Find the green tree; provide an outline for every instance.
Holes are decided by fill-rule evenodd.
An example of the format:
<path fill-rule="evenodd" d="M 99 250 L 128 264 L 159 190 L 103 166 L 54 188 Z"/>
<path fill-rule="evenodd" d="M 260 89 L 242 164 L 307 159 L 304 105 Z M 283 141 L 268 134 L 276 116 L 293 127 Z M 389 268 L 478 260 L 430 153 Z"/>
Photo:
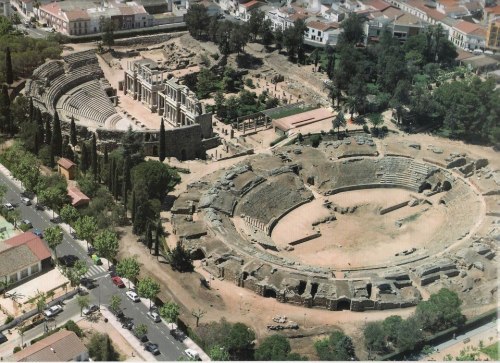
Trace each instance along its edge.
<path fill-rule="evenodd" d="M 239 322 L 232 325 L 226 340 L 226 346 L 233 360 L 247 360 L 251 356 L 251 352 L 253 344 L 253 342 L 256 338 L 255 333 L 251 328 L 244 324 Z"/>
<path fill-rule="evenodd" d="M 294 21 L 294 26 L 286 28 L 283 32 L 283 45 L 286 47 L 288 54 L 290 60 L 293 60 L 299 50 L 303 45 L 304 33 L 307 28 L 305 24 L 304 20 L 301 19 Z"/>
<path fill-rule="evenodd" d="M 115 26 L 113 20 L 111 19 L 107 19 L 103 18 L 101 22 L 102 42 L 102 43 L 110 49 L 114 44 L 114 30 Z"/>
<path fill-rule="evenodd" d="M 45 124 L 45 144 L 50 146 L 52 142 L 52 137 L 51 120 L 51 116 L 48 114 L 44 114 Z"/>
<path fill-rule="evenodd" d="M 397 315 L 393 315 L 388 317 L 383 321 L 382 326 L 384 333 L 388 340 L 392 342 L 396 342 L 403 320 L 401 316 Z"/>
<path fill-rule="evenodd" d="M 368 119 L 369 121 L 372 125 L 374 129 L 376 134 L 378 133 L 378 129 L 384 122 L 383 116 L 379 113 L 373 113 L 368 115 Z"/>
<path fill-rule="evenodd" d="M 62 155 L 62 137 L 60 121 L 57 111 L 56 111 L 54 115 L 53 122 L 53 133 L 51 141 L 51 147 L 55 156 L 57 156 L 61 157 Z"/>
<path fill-rule="evenodd" d="M 259 30 L 259 34 L 262 40 L 262 44 L 267 47 L 273 42 L 274 38 L 274 34 L 272 30 L 272 23 L 270 19 L 265 19 L 261 24 Z"/>
<path fill-rule="evenodd" d="M 147 325 L 143 324 L 139 324 L 135 327 L 134 331 L 136 335 L 136 336 L 141 337 L 147 334 L 148 330 Z"/>
<path fill-rule="evenodd" d="M 329 337 L 315 342 L 314 346 L 316 350 L 318 356 L 320 360 L 339 361 L 345 361 L 352 360 L 355 356 L 354 347 L 351 338 L 340 331 L 336 331 L 331 333 Z"/>
<path fill-rule="evenodd" d="M 386 349 L 385 336 L 383 326 L 381 322 L 371 322 L 365 325 L 363 332 L 365 345 L 369 353 L 369 360 L 372 352 L 382 352 Z"/>
<path fill-rule="evenodd" d="M 187 252 L 179 241 L 175 248 L 170 251 L 169 257 L 169 261 L 171 266 L 173 270 L 176 270 L 182 272 L 189 272 L 193 270 L 193 266 L 191 257 L 188 251 Z"/>
<path fill-rule="evenodd" d="M 87 241 L 87 249 L 88 247 L 88 243 L 92 244 L 97 233 L 97 221 L 94 217 L 90 216 L 83 216 L 78 218 L 75 223 L 74 228 L 79 239 Z"/>
<path fill-rule="evenodd" d="M 287 338 L 281 335 L 277 334 L 273 334 L 273 335 L 266 337 L 255 351 L 255 360 L 262 361 L 280 361 L 287 360 L 288 356 L 291 351 L 291 347 L 289 342 Z"/>
<path fill-rule="evenodd" d="M 118 262 L 116 269 L 118 275 L 122 276 L 133 282 L 135 282 L 140 272 L 140 266 L 136 258 L 132 257 L 127 257 L 129 258 L 125 258 Z"/>
<path fill-rule="evenodd" d="M 252 39 L 253 40 L 255 40 L 260 33 L 261 28 L 262 24 L 264 21 L 265 13 L 259 9 L 258 9 L 254 11 L 253 11 L 248 22 L 248 31 L 250 35 L 251 33 Z"/>
<path fill-rule="evenodd" d="M 164 121 L 162 117 L 161 122 L 160 128 L 159 143 L 159 159 L 162 164 L 166 157 L 165 130 Z"/>
<path fill-rule="evenodd" d="M 44 239 L 47 243 L 49 247 L 53 250 L 56 258 L 57 260 L 57 246 L 58 246 L 62 243 L 63 239 L 63 234 L 62 229 L 58 226 L 53 226 L 55 227 L 50 227 L 45 230 L 44 233 Z"/>
<path fill-rule="evenodd" d="M 111 310 L 116 313 L 120 308 L 121 304 L 121 298 L 117 295 L 112 295 L 110 299 L 110 305 L 109 305 Z"/>
<path fill-rule="evenodd" d="M 180 180 L 178 173 L 167 165 L 155 160 L 149 160 L 136 165 L 131 171 L 131 182 L 134 189 L 139 186 L 144 187 L 148 192 L 149 199 L 154 199 L 163 200 L 166 192 L 173 189 L 173 188 Z"/>
<path fill-rule="evenodd" d="M 208 355 L 212 361 L 229 361 L 231 360 L 229 352 L 227 351 L 225 347 L 219 345 L 215 345 L 210 348 Z"/>
<path fill-rule="evenodd" d="M 333 120 L 332 126 L 334 129 L 337 128 L 337 134 L 339 134 L 339 131 L 340 127 L 345 127 L 346 125 L 346 121 L 344 115 L 344 113 L 340 111 L 335 117 Z"/>
<path fill-rule="evenodd" d="M 26 152 L 19 148 L 16 147 L 12 149 L 12 152 L 15 152 L 16 163 L 13 163 L 11 169 L 13 176 L 20 180 L 26 190 L 30 192 L 34 192 L 39 182 L 41 174 L 40 171 L 40 165 L 38 160 L 32 153 Z"/>
<path fill-rule="evenodd" d="M 403 321 L 399 327 L 395 344 L 401 351 L 412 350 L 423 340 L 423 335 L 421 329 L 421 323 L 414 318 L 415 317 L 411 317 Z"/>
<path fill-rule="evenodd" d="M 207 31 L 210 21 L 210 17 L 208 16 L 207 9 L 204 5 L 198 4 L 194 4 L 189 7 L 187 12 L 184 17 L 184 21 L 189 32 L 193 37 L 198 38 Z"/>
<path fill-rule="evenodd" d="M 170 301 L 166 303 L 159 309 L 159 313 L 162 318 L 168 323 L 177 323 L 177 320 L 180 314 L 180 309 L 179 305 L 171 301 Z"/>
<path fill-rule="evenodd" d="M 462 303 L 458 296 L 455 292 L 445 288 L 441 288 L 439 292 L 431 295 L 429 300 L 420 302 L 417 306 L 415 315 L 417 321 L 419 321 L 423 329 L 428 331 L 435 332 L 455 326 L 459 326 L 465 322 L 465 318 L 462 313 L 460 307 Z"/>
<path fill-rule="evenodd" d="M 10 47 L 7 47 L 5 51 L 5 79 L 7 84 L 12 85 L 14 80 L 13 70 L 12 67 L 12 63 Z"/>
<path fill-rule="evenodd" d="M 341 27 L 342 31 L 339 36 L 338 44 L 341 45 L 347 44 L 348 45 L 355 45 L 364 41 L 365 37 L 363 26 L 363 20 L 358 14 L 354 13 L 350 13 L 346 19 L 341 23 Z"/>
<path fill-rule="evenodd" d="M 77 303 L 80 308 L 80 316 L 82 316 L 82 312 L 84 308 L 88 306 L 90 302 L 90 298 L 86 295 L 81 295 L 77 296 Z"/>
<path fill-rule="evenodd" d="M 214 88 L 215 84 L 215 80 L 213 75 L 211 71 L 207 68 L 202 68 L 198 74 L 196 87 L 197 93 L 198 98 L 203 99 L 208 97 L 210 93 Z"/>
<path fill-rule="evenodd" d="M 110 230 L 103 230 L 98 232 L 94 239 L 94 245 L 99 255 L 105 257 L 108 261 L 108 267 L 111 261 L 117 254 L 119 246 L 119 242 L 117 236 L 115 232 Z"/>
<path fill-rule="evenodd" d="M 94 132 L 92 136 L 91 151 L 91 167 L 92 173 L 94 177 L 94 180 L 96 180 L 98 176 L 98 161 L 97 148 L 96 135 Z"/>
<path fill-rule="evenodd" d="M 38 195 L 38 201 L 42 204 L 49 207 L 53 211 L 59 211 L 62 206 L 67 202 L 68 198 L 66 189 L 62 189 L 59 187 L 53 186 L 55 187 L 49 187 L 40 191 Z"/>
<path fill-rule="evenodd" d="M 75 207 L 74 207 L 70 204 L 65 204 L 61 210 L 60 215 L 63 221 L 71 226 L 80 216 L 80 214 Z"/>
<path fill-rule="evenodd" d="M 82 277 L 88 272 L 88 267 L 85 261 L 81 260 L 77 260 L 79 261 L 76 261 L 73 267 L 68 267 L 63 269 L 63 273 L 68 279 L 73 287 L 78 286 Z"/>
<path fill-rule="evenodd" d="M 146 298 L 150 300 L 150 308 L 151 306 L 151 302 L 158 294 L 161 291 L 159 283 L 153 279 L 149 277 L 145 277 L 144 279 L 139 280 L 137 288 L 139 296 Z"/>
<path fill-rule="evenodd" d="M 89 354 L 93 361 L 119 361 L 119 355 L 113 346 L 111 340 L 107 334 L 94 333 L 91 338 L 87 346 Z"/>
<path fill-rule="evenodd" d="M 77 135 L 76 125 L 75 123 L 74 116 L 71 116 L 70 129 L 70 138 L 71 144 L 74 148 L 78 144 Z"/>

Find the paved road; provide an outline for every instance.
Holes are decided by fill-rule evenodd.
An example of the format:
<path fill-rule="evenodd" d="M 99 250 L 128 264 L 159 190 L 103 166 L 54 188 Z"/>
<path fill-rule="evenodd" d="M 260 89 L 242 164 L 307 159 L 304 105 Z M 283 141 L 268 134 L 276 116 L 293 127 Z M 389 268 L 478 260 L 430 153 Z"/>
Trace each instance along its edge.
<path fill-rule="evenodd" d="M 89 267 L 89 272 L 87 276 L 98 280 L 98 286 L 90 291 L 91 301 L 96 304 L 101 304 L 108 305 L 111 295 L 116 294 L 120 296 L 122 300 L 121 307 L 126 316 L 133 318 L 136 325 L 142 323 L 148 325 L 148 331 L 147 335 L 150 341 L 159 345 L 161 354 L 156 356 L 157 360 L 164 361 L 176 361 L 183 353 L 186 348 L 186 346 L 172 337 L 168 328 L 165 323 L 155 323 L 147 317 L 148 307 L 142 302 L 136 303 L 132 302 L 125 294 L 126 289 L 120 289 L 113 285 L 108 275 L 107 265 L 101 266 L 96 266 L 86 254 L 86 250 L 64 230 L 64 236 L 63 243 L 57 247 L 57 255 L 60 256 L 71 254 L 76 256 L 85 261 Z M 47 212 L 35 210 L 34 206 L 26 206 L 20 202 L 20 188 L 11 181 L 10 179 L 0 172 L 0 182 L 7 186 L 7 192 L 4 198 L 4 203 L 9 202 L 18 204 L 17 208 L 21 214 L 21 219 L 27 219 L 31 221 L 34 227 L 42 230 L 55 225 L 50 222 L 50 217 Z"/>

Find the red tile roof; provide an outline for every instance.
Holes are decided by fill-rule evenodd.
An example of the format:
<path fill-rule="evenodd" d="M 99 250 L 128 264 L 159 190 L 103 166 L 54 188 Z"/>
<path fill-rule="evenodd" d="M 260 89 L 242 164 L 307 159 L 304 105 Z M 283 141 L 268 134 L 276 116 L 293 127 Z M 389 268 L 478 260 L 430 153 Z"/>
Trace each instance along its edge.
<path fill-rule="evenodd" d="M 484 12 L 490 14 L 500 14 L 500 5 L 498 5 L 494 7 L 490 7 L 484 8 Z"/>
<path fill-rule="evenodd" d="M 339 27 L 338 23 L 326 23 L 318 21 L 312 21 L 308 23 L 307 22 L 307 27 L 315 29 L 322 31 L 325 31 L 329 29 L 336 29 Z"/>
<path fill-rule="evenodd" d="M 90 202 L 90 198 L 87 196 L 76 187 L 68 187 L 67 192 L 68 192 L 68 196 L 72 199 L 72 205 L 76 207 L 77 206 L 88 204 Z"/>
<path fill-rule="evenodd" d="M 66 16 L 69 21 L 84 20 L 90 20 L 90 18 L 86 10 L 71 10 L 69 11 L 65 11 Z"/>
<path fill-rule="evenodd" d="M 65 158 L 60 158 L 57 163 L 58 163 L 58 165 L 67 170 L 68 170 L 72 167 L 77 165 L 76 164 L 70 160 Z"/>
<path fill-rule="evenodd" d="M 249 10 L 255 7 L 263 5 L 263 4 L 256 0 L 252 0 L 246 3 L 242 4 L 239 4 L 244 7 L 248 10 Z"/>
<path fill-rule="evenodd" d="M 391 5 L 381 0 L 369 0 L 365 2 L 365 5 L 367 5 L 371 7 L 376 10 L 382 11 L 388 8 L 389 7 L 391 7 Z"/>
<path fill-rule="evenodd" d="M 480 25 L 462 20 L 458 22 L 454 25 L 455 29 L 466 34 L 471 34 L 475 32 L 477 30 L 482 28 Z"/>
<path fill-rule="evenodd" d="M 31 232 L 27 232 L 4 241 L 7 244 L 13 247 L 15 246 L 26 245 L 40 261 L 45 259 L 51 257 L 51 253 L 49 249 L 45 245 L 42 240 Z"/>

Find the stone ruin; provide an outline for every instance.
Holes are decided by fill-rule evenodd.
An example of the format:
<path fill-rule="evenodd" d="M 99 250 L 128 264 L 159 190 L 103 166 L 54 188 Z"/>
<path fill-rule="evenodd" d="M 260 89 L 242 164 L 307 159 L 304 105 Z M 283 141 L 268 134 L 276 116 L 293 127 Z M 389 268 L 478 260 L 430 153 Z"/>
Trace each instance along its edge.
<path fill-rule="evenodd" d="M 455 177 L 445 169 L 403 157 L 355 158 L 331 162 L 316 149 L 293 146 L 277 150 L 274 155 L 253 156 L 226 170 L 219 171 L 201 181 L 189 185 L 188 190 L 176 200 L 172 209 L 174 228 L 179 229 L 195 213 L 207 233 L 202 237 L 185 241 L 185 246 L 202 261 L 203 268 L 219 279 L 224 279 L 251 290 L 261 296 L 274 298 L 278 301 L 310 307 L 320 307 L 332 310 L 346 310 L 358 311 L 407 307 L 415 305 L 421 300 L 420 288 L 441 281 L 463 278 L 467 268 L 482 269 L 496 256 L 492 247 L 483 243 L 474 243 L 465 250 L 436 257 L 414 248 L 397 253 L 398 266 L 390 265 L 374 269 L 344 270 L 342 279 L 336 276 L 340 271 L 332 267 L 313 266 L 282 256 L 270 237 L 273 228 L 280 219 L 292 210 L 314 198 L 313 194 L 305 186 L 314 174 L 314 188 L 324 196 L 346 191 L 373 187 L 384 188 L 398 187 L 408 189 L 416 194 L 405 205 L 416 205 L 429 202 L 424 194 L 438 194 L 449 212 L 456 215 L 455 225 L 435 236 L 436 243 L 444 238 L 450 241 L 460 241 L 468 232 L 474 221 L 465 219 L 468 214 L 479 212 L 472 207 L 464 214 L 464 209 L 457 201 L 472 200 L 476 197 L 462 180 Z M 335 213 L 353 213 L 327 201 L 322 205 L 331 212 L 330 216 L 314 223 L 335 223 Z M 233 223 L 240 218 L 250 232 L 245 232 Z M 461 284 L 468 286 L 465 280 Z"/>

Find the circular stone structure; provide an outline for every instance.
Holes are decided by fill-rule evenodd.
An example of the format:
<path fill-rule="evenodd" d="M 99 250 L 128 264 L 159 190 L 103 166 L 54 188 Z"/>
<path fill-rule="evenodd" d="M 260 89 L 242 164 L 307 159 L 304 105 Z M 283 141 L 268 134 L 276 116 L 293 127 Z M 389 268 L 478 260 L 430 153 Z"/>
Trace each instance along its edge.
<path fill-rule="evenodd" d="M 179 236 L 187 238 L 186 243 L 197 257 L 204 259 L 203 267 L 217 277 L 227 279 L 260 295 L 310 307 L 322 307 L 333 310 L 349 309 L 356 311 L 414 306 L 421 298 L 417 286 L 434 281 L 444 275 L 451 277 L 459 274 L 456 261 L 446 254 L 446 248 L 460 240 L 474 229 L 482 211 L 480 198 L 463 179 L 438 166 L 404 157 L 355 157 L 331 161 L 321 150 L 303 146 L 291 146 L 275 150 L 273 155 L 253 156 L 227 170 L 223 170 L 189 186 L 187 192 L 179 197 L 172 208 L 174 229 Z M 197 222 L 186 221 L 186 215 L 198 212 Z M 196 229 L 205 231 L 195 236 Z"/>

